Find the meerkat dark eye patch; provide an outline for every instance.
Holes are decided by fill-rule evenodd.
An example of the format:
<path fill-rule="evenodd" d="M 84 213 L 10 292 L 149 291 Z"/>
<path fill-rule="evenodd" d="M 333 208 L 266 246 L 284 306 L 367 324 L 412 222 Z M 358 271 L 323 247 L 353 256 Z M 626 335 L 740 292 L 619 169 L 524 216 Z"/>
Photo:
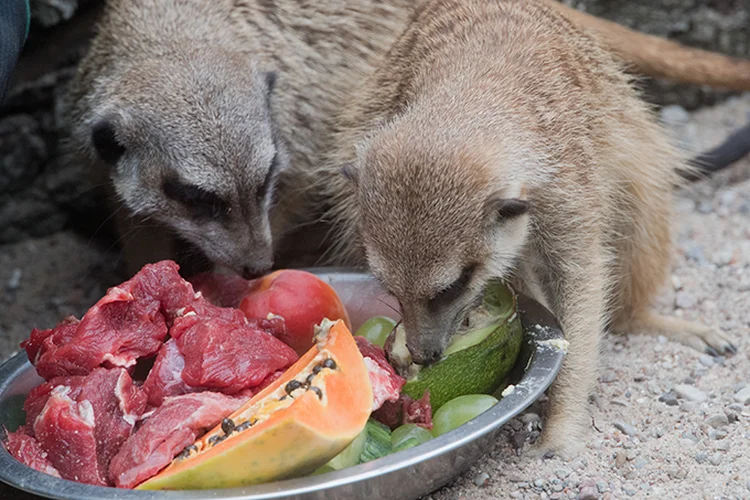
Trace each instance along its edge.
<path fill-rule="evenodd" d="M 210 219 L 223 219 L 227 217 L 230 211 L 230 205 L 219 196 L 214 193 L 194 185 L 186 184 L 176 180 L 166 180 L 163 185 L 163 189 L 165 196 L 182 204 L 188 209 L 195 218 Z"/>
<path fill-rule="evenodd" d="M 530 203 L 525 200 L 513 198 L 506 199 L 500 198 L 492 198 L 486 204 L 486 212 L 490 222 L 500 222 L 520 216 L 528 212 L 530 208 Z"/>
<path fill-rule="evenodd" d="M 93 144 L 100 158 L 108 164 L 115 164 L 125 152 L 125 147 L 117 141 L 115 130 L 113 125 L 108 120 L 101 120 L 94 125 L 92 129 L 91 138 Z"/>
<path fill-rule="evenodd" d="M 437 310 L 444 306 L 453 302 L 461 296 L 466 291 L 477 268 L 476 264 L 472 264 L 465 267 L 458 278 L 452 283 L 450 285 L 439 292 L 428 302 L 428 308 L 431 310 Z"/>

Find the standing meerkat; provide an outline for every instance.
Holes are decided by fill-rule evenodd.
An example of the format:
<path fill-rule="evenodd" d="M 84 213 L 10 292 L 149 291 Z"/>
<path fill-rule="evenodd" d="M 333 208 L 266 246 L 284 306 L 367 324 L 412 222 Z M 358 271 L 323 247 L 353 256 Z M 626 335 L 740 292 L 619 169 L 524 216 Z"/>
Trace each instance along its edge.
<path fill-rule="evenodd" d="M 325 0 L 304 3 L 297 0 L 109 0 L 88 54 L 80 64 L 69 93 L 70 121 L 66 128 L 73 160 L 87 164 L 95 186 L 106 186 L 116 215 L 129 273 L 134 273 L 145 263 L 174 256 L 173 233 L 197 247 L 211 260 L 248 277 L 265 272 L 272 265 L 275 246 L 304 209 L 310 169 L 329 148 L 333 119 L 406 26 L 419 0 Z M 631 31 L 571 10 L 574 22 L 632 40 Z M 304 235 L 291 242 L 292 250 L 313 239 Z M 271 211 L 275 189 L 277 206 Z"/>
<path fill-rule="evenodd" d="M 536 452 L 572 455 L 583 446 L 588 430 L 588 397 L 595 384 L 600 340 L 605 330 L 665 335 L 701 350 L 733 352 L 735 348 L 722 332 L 702 325 L 653 313 L 649 308 L 669 269 L 673 192 L 686 163 L 637 94 L 616 57 L 603 45 L 614 41 L 612 51 L 625 57 L 630 49 L 616 46 L 614 35 L 596 36 L 601 24 L 581 31 L 559 4 L 528 0 L 429 0 L 339 118 L 336 137 L 339 146 L 319 170 L 318 188 L 328 203 L 327 219 L 333 222 L 334 262 L 364 265 L 399 302 L 409 350 L 415 363 L 428 364 L 437 360 L 490 279 L 504 277 L 554 311 L 570 344 L 562 371 L 552 387 L 548 418 Z M 706 77 L 722 72 L 736 87 L 750 87 L 750 64 L 701 52 L 694 65 L 706 68 Z M 635 61 L 639 67 L 662 68 L 656 60 Z M 689 65 L 671 75 L 692 78 Z"/>

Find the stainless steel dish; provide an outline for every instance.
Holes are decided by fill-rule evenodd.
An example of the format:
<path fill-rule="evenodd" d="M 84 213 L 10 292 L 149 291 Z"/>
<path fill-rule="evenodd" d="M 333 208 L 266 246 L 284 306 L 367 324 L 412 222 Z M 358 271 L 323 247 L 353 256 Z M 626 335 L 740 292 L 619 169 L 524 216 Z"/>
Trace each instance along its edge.
<path fill-rule="evenodd" d="M 252 487 L 217 490 L 156 492 L 97 487 L 59 479 L 36 471 L 16 461 L 0 445 L 0 480 L 15 488 L 47 498 L 71 500 L 227 499 L 244 500 L 289 499 L 302 500 L 413 499 L 437 489 L 459 475 L 489 450 L 501 426 L 518 414 L 539 397 L 552 382 L 560 368 L 565 353 L 549 340 L 562 339 L 563 334 L 554 318 L 544 307 L 525 297 L 519 297 L 519 309 L 525 332 L 525 342 L 513 376 L 515 388 L 490 410 L 455 430 L 420 446 L 355 467 L 322 475 L 282 481 Z M 394 318 L 397 306 L 368 275 L 343 270 L 317 269 L 313 271 L 331 284 L 336 290 L 349 311 L 354 329 L 370 316 L 383 314 Z M 26 394 L 42 381 L 29 363 L 24 352 L 20 352 L 0 366 L 0 427 L 14 429 L 23 421 L 22 404 Z"/>

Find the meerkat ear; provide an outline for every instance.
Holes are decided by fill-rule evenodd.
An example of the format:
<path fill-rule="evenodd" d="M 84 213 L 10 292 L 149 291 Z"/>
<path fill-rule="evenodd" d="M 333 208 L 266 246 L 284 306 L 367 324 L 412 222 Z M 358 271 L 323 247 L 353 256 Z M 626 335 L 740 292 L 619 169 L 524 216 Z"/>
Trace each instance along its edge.
<path fill-rule="evenodd" d="M 102 118 L 95 122 L 91 129 L 91 142 L 101 160 L 110 165 L 114 165 L 125 152 L 125 146 L 119 142 L 113 122 L 106 118 Z"/>
<path fill-rule="evenodd" d="M 341 169 L 341 174 L 349 181 L 356 185 L 358 181 L 358 175 L 353 163 L 345 163 Z"/>
<path fill-rule="evenodd" d="M 271 93 L 272 93 L 275 88 L 277 77 L 277 73 L 274 71 L 270 71 L 265 73 L 265 79 L 267 86 L 269 95 Z"/>

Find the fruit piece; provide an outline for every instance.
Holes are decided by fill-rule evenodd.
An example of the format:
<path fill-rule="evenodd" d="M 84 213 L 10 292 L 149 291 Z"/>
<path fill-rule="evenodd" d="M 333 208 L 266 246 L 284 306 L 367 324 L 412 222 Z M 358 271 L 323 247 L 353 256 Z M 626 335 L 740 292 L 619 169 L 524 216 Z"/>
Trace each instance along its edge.
<path fill-rule="evenodd" d="M 400 325 L 388 339 L 387 349 L 389 360 L 402 374 L 406 373 L 407 382 L 401 392 L 418 400 L 426 390 L 430 390 L 432 410 L 436 411 L 449 400 L 465 394 L 490 394 L 494 392 L 514 365 L 520 351 L 523 333 L 520 319 L 516 313 L 515 293 L 499 281 L 494 281 L 487 288 L 482 305 L 469 314 L 469 323 L 445 350 L 444 357 L 435 364 L 424 367 L 412 363 L 406 345 L 405 332 Z"/>
<path fill-rule="evenodd" d="M 323 320 L 315 335 L 316 344 L 280 377 L 229 416 L 223 424 L 214 428 L 189 447 L 162 472 L 140 485 L 137 489 L 203 489 L 242 486 L 309 474 L 337 455 L 361 433 L 370 415 L 373 397 L 366 366 L 353 338 L 343 321 L 334 322 Z"/>
<path fill-rule="evenodd" d="M 372 343 L 380 347 L 383 347 L 388 336 L 392 332 L 396 325 L 396 322 L 389 318 L 384 316 L 377 316 L 369 318 L 356 332 L 354 336 L 361 336 L 366 338 Z"/>
<path fill-rule="evenodd" d="M 460 426 L 486 411 L 499 401 L 492 396 L 484 394 L 472 394 L 460 396 L 447 402 L 436 411 L 433 417 L 433 423 L 432 436 L 437 437 L 450 431 Z"/>
<path fill-rule="evenodd" d="M 373 419 L 369 419 L 365 429 L 367 436 L 362 454 L 361 453 L 359 463 L 365 463 L 385 456 L 391 453 L 392 449 L 390 429 L 383 424 Z"/>
<path fill-rule="evenodd" d="M 326 318 L 332 321 L 342 319 L 347 328 L 351 329 L 348 315 L 341 301 L 333 288 L 318 277 L 308 272 L 297 270 L 279 270 L 251 282 L 249 289 L 239 306 L 248 318 L 265 318 L 271 315 L 281 316 L 285 319 L 286 331 L 280 334 L 278 338 L 294 349 L 300 356 L 312 346 L 314 327 Z"/>
<path fill-rule="evenodd" d="M 415 424 L 406 424 L 399 427 L 393 431 L 391 436 L 392 442 L 392 447 L 394 452 L 405 450 L 424 443 L 432 439 L 432 435 L 431 432 L 424 428 Z"/>

